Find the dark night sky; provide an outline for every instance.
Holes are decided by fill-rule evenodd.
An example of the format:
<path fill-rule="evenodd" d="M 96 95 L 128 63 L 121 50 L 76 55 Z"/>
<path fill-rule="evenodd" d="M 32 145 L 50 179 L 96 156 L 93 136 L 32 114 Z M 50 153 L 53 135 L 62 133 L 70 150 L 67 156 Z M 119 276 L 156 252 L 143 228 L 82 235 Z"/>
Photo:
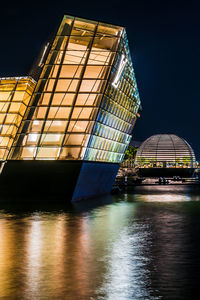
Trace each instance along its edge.
<path fill-rule="evenodd" d="M 141 118 L 137 121 L 134 133 L 135 140 L 143 140 L 153 134 L 160 133 L 174 133 L 186 139 L 193 147 L 198 158 L 200 147 L 199 129 L 200 119 L 199 85 L 200 77 L 200 4 L 196 1 L 149 1 L 141 0 L 135 1 L 115 0 L 89 1 L 85 0 L 67 1 L 41 1 L 30 2 L 24 1 L 7 2 L 1 10 L 0 26 L 1 30 L 0 63 L 0 77 L 20 75 L 26 75 L 34 59 L 52 32 L 56 30 L 64 14 L 72 15 L 122 25 L 126 27 L 138 85 L 143 108 Z"/>

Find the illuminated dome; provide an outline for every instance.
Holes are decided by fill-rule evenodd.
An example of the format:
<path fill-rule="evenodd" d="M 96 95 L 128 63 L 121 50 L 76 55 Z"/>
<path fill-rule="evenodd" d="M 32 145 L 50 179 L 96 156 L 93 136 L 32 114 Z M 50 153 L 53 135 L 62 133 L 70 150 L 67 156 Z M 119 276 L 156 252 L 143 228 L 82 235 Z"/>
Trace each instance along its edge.
<path fill-rule="evenodd" d="M 195 164 L 195 156 L 193 151 L 191 147 L 184 139 L 177 136 L 173 134 L 158 134 L 150 137 L 144 141 L 138 150 L 135 163 L 136 167 L 143 169 L 159 169 L 159 173 L 161 173 L 161 168 L 163 168 L 165 173 L 168 172 L 167 169 L 177 169 L 169 172 L 173 173 L 176 173 L 178 175 L 185 173 L 185 175 L 189 171 L 180 171 L 180 169 L 190 169 L 194 170 Z M 149 173 L 150 172 L 146 170 L 145 173 Z M 152 172 L 155 173 L 155 170 Z"/>

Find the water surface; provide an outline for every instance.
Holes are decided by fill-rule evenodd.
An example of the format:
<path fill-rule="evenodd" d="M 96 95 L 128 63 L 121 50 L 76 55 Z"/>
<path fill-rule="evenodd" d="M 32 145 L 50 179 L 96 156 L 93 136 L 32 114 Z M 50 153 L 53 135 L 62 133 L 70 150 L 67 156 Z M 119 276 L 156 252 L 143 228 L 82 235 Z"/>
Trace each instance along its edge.
<path fill-rule="evenodd" d="M 200 197 L 198 192 L 193 193 L 176 187 L 170 188 L 160 187 L 155 191 L 145 190 L 123 195 L 109 196 L 99 199 L 80 203 L 73 206 L 51 207 L 36 207 L 32 205 L 24 206 L 0 204 L 0 299 L 48 299 L 91 300 L 170 299 L 198 299 L 200 255 Z"/>

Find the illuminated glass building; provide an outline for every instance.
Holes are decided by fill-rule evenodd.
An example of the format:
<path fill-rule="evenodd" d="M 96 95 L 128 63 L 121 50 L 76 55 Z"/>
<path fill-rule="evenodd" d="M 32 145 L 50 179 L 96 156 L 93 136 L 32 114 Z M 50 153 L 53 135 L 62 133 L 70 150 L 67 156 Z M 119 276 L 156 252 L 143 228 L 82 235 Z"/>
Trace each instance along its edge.
<path fill-rule="evenodd" d="M 193 150 L 189 144 L 182 138 L 176 135 L 172 134 L 157 134 L 150 137 L 142 143 L 138 150 L 135 161 L 135 165 L 139 170 L 141 176 L 152 177 L 159 177 L 163 176 L 166 177 L 177 176 L 186 177 L 190 176 L 194 173 L 196 161 L 195 155 Z"/>
<path fill-rule="evenodd" d="M 71 195 L 73 200 L 77 200 L 83 198 L 106 193 L 110 191 L 117 172 L 131 138 L 132 131 L 137 118 L 140 101 L 125 30 L 123 27 L 67 16 L 65 15 L 53 42 L 46 45 L 42 54 L 38 61 L 36 73 L 40 73 L 38 81 L 29 105 L 18 132 L 9 156 L 9 160 L 3 174 L 5 179 L 17 175 L 15 166 L 20 163 L 22 172 L 19 176 L 24 176 L 24 180 L 28 180 L 33 177 L 35 183 L 38 175 L 55 191 L 55 179 L 59 182 L 56 190 L 67 190 L 66 194 Z M 34 174 L 30 170 L 34 167 Z"/>
<path fill-rule="evenodd" d="M 7 158 L 12 145 L 17 133 L 20 126 L 33 92 L 35 85 L 35 81 L 30 77 L 13 77 L 9 78 L 0 78 L 0 161 L 5 161 Z"/>

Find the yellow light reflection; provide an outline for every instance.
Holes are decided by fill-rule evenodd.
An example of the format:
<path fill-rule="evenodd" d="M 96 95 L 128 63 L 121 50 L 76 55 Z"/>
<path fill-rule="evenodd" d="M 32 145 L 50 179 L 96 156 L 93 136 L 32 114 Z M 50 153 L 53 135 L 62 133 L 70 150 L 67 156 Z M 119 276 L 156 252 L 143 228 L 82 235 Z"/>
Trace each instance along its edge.
<path fill-rule="evenodd" d="M 10 291 L 9 291 L 12 284 L 11 285 L 10 275 L 11 275 L 10 271 L 12 267 L 12 261 L 11 257 L 12 251 L 12 236 L 11 232 L 8 232 L 6 228 L 7 227 L 7 223 L 4 219 L 0 219 L 0 280 L 0 293 L 1 297 L 7 297 L 10 295 Z"/>
<path fill-rule="evenodd" d="M 43 242 L 42 227 L 41 229 L 42 224 L 40 220 L 35 221 L 33 220 L 30 225 L 29 234 L 28 232 L 27 241 L 27 270 L 28 270 L 26 282 L 27 288 L 31 293 L 36 293 L 40 286 L 40 272 L 41 260 L 42 240 Z"/>
<path fill-rule="evenodd" d="M 59 283 L 62 283 L 63 276 L 64 270 L 64 263 L 63 265 L 65 251 L 66 237 L 66 222 L 65 218 L 61 215 L 45 220 L 45 218 L 36 215 L 30 222 L 29 232 L 27 234 L 26 240 L 27 244 L 26 259 L 26 273 L 27 277 L 26 282 L 26 292 L 27 296 L 33 295 L 37 295 L 39 290 L 41 297 L 45 297 L 45 289 L 50 290 L 52 289 L 52 281 L 57 283 L 57 285 L 54 292 L 56 297 L 56 291 L 59 291 Z M 52 280 L 48 280 L 49 277 Z"/>

